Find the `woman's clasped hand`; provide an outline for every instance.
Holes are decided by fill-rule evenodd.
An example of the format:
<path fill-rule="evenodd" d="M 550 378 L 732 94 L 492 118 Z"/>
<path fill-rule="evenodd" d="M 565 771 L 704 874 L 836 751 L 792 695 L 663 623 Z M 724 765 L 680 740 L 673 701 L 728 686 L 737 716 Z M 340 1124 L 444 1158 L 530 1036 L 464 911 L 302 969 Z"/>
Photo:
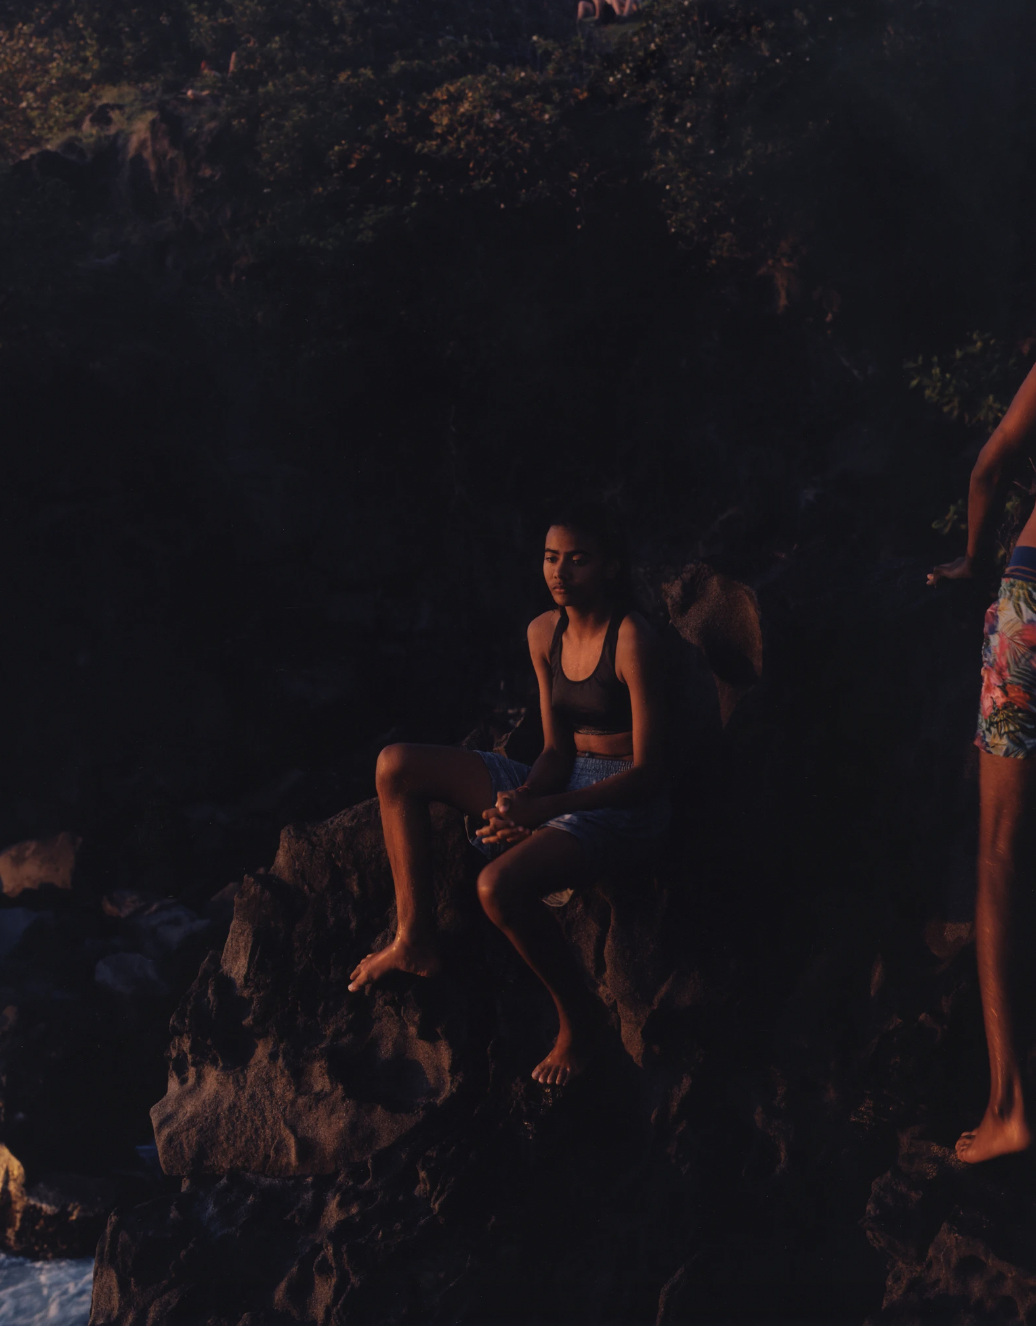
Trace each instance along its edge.
<path fill-rule="evenodd" d="M 488 824 L 476 830 L 476 835 L 483 843 L 510 846 L 530 836 L 533 830 L 551 818 L 551 812 L 547 805 L 547 798 L 535 796 L 526 786 L 498 793 L 495 805 L 485 810 L 482 815 Z"/>

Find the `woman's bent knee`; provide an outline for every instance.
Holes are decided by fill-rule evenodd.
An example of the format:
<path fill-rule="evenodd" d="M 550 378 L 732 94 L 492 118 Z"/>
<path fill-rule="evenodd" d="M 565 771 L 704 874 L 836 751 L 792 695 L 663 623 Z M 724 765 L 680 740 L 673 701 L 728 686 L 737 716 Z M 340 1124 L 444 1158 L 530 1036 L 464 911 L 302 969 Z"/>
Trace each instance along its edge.
<path fill-rule="evenodd" d="M 490 918 L 495 920 L 502 915 L 506 892 L 505 878 L 499 858 L 483 868 L 478 877 L 477 884 L 478 897 L 482 908 Z"/>
<path fill-rule="evenodd" d="M 477 883 L 479 901 L 487 916 L 499 925 L 512 912 L 522 896 L 521 880 L 505 858 L 498 858 L 480 871 Z"/>
<path fill-rule="evenodd" d="M 379 794 L 402 790 L 407 768 L 407 745 L 400 743 L 395 743 L 382 749 L 376 762 L 376 787 Z"/>

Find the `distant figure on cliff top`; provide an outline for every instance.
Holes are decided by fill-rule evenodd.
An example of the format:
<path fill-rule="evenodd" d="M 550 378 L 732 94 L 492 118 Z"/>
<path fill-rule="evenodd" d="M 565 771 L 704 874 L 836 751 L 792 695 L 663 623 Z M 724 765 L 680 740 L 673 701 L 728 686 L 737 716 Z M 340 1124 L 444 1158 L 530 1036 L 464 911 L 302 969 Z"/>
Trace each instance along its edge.
<path fill-rule="evenodd" d="M 1033 1026 L 1032 1008 L 1020 1001 L 1020 979 L 1031 964 L 1030 952 L 1034 937 L 1031 909 L 1031 878 L 1036 865 L 1036 543 L 1036 516 L 1033 512 L 1021 532 L 1001 581 L 998 598 L 986 612 L 980 709 L 975 743 L 980 749 L 980 831 L 975 926 L 978 971 L 991 1073 L 990 1100 L 977 1129 L 962 1134 L 955 1147 L 959 1160 L 974 1163 L 1031 1148 L 1033 1136 L 1025 1053 Z M 934 569 L 928 583 L 972 578 L 991 561 L 996 509 L 1007 481 L 1036 441 L 1036 366 L 1022 383 L 1006 414 L 980 452 L 969 482 L 967 552 L 962 558 Z"/>
<path fill-rule="evenodd" d="M 479 875 L 478 892 L 483 908 L 549 990 L 558 1012 L 559 1032 L 553 1048 L 531 1073 L 543 1085 L 563 1085 L 585 1068 L 601 1041 L 602 1014 L 544 901 L 560 904 L 569 892 L 604 872 L 649 858 L 659 846 L 671 816 L 663 754 L 663 681 L 658 640 L 644 619 L 631 609 L 622 536 L 607 512 L 586 504 L 558 513 L 546 533 L 542 570 L 555 606 L 535 618 L 528 627 L 528 644 L 538 683 L 544 745 L 532 767 L 498 754 L 450 747 L 398 744 L 385 748 L 378 759 L 376 781 L 397 906 L 397 936 L 387 948 L 366 956 L 353 971 L 349 988 L 354 991 L 395 969 L 430 977 L 441 969 L 431 878 L 429 802 L 445 802 L 484 822 L 471 841 L 490 859 Z"/>
<path fill-rule="evenodd" d="M 577 11 L 577 20 L 596 20 L 604 23 L 612 22 L 616 19 L 626 19 L 636 14 L 639 8 L 637 0 L 579 0 Z"/>

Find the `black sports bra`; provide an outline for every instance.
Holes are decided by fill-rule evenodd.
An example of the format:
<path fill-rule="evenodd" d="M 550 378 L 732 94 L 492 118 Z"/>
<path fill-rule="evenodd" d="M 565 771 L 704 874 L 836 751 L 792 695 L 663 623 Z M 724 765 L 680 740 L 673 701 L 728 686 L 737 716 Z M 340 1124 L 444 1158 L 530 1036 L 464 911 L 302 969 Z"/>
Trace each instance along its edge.
<path fill-rule="evenodd" d="M 610 735 L 632 731 L 632 715 L 629 687 L 617 678 L 615 671 L 615 658 L 618 632 L 625 614 L 617 611 L 609 623 L 600 657 L 594 671 L 583 680 L 573 681 L 564 674 L 561 661 L 562 636 L 568 624 L 567 614 L 562 607 L 552 640 L 549 657 L 552 679 L 551 701 L 553 710 L 570 725 L 574 732 L 587 735 Z"/>

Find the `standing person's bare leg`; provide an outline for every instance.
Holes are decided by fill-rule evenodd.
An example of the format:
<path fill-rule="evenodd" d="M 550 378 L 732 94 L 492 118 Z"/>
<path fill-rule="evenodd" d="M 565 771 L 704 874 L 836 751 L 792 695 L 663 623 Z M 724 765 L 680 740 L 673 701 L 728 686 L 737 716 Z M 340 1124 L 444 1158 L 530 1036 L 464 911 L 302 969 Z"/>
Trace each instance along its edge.
<path fill-rule="evenodd" d="M 478 816 L 495 801 L 490 775 L 483 760 L 476 753 L 452 747 L 396 744 L 385 748 L 378 757 L 376 779 L 384 836 L 396 893 L 397 929 L 394 941 L 381 951 L 367 955 L 352 972 L 349 988 L 352 992 L 394 969 L 427 977 L 439 972 L 441 961 L 435 926 L 434 894 L 431 876 L 431 824 L 429 803 L 433 801 L 448 803 L 466 814 Z"/>
<path fill-rule="evenodd" d="M 1036 758 L 1012 758 L 980 753 L 980 835 L 975 927 L 978 972 L 991 1073 L 990 1102 L 977 1129 L 963 1134 L 955 1146 L 960 1160 L 975 1163 L 1030 1148 L 1033 1137 L 1027 1110 L 1017 992 L 1019 935 L 1025 898 L 1021 896 L 1033 872 L 1033 814 L 1036 809 Z"/>
<path fill-rule="evenodd" d="M 560 829 L 543 828 L 495 860 L 480 873 L 478 887 L 482 907 L 548 989 L 559 1017 L 559 1036 L 547 1057 L 533 1070 L 532 1077 L 545 1085 L 562 1085 L 585 1067 L 598 1047 L 601 1024 L 601 1009 L 589 992 L 555 918 L 542 903 L 542 897 L 562 886 L 570 887 L 586 879 L 591 872 L 584 850 L 573 836 Z"/>

